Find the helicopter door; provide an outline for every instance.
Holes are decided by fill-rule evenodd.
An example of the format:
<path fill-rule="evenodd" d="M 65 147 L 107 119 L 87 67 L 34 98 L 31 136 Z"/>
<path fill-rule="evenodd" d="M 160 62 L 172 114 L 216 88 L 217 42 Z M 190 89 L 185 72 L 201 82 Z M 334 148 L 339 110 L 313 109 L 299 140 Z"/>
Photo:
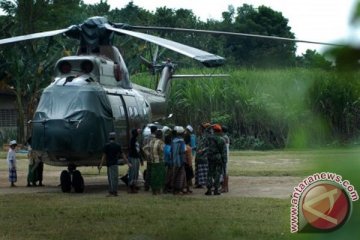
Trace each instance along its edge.
<path fill-rule="evenodd" d="M 128 95 L 124 95 L 121 97 L 123 97 L 126 104 L 126 108 L 128 116 L 129 121 L 129 125 L 130 129 L 137 128 L 141 128 L 143 123 L 143 119 L 141 110 L 138 106 L 135 96 Z"/>
<path fill-rule="evenodd" d="M 121 144 L 124 150 L 127 150 L 129 141 L 130 140 L 129 123 L 129 118 L 128 118 L 125 106 L 126 106 L 124 100 L 123 100 L 121 95 L 109 94 L 108 96 L 111 106 L 114 120 L 113 121 L 114 129 L 117 134 L 117 137 Z"/>

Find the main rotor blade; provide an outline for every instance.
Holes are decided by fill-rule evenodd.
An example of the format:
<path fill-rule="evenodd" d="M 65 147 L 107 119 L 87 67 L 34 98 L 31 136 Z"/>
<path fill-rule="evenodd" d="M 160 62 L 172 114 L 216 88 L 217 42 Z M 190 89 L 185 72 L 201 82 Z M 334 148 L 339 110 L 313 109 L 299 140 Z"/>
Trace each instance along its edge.
<path fill-rule="evenodd" d="M 219 56 L 209 53 L 205 51 L 194 48 L 180 43 L 165 39 L 151 35 L 143 33 L 135 32 L 127 30 L 115 28 L 109 25 L 110 24 L 105 24 L 105 27 L 109 30 L 119 33 L 135 37 L 158 45 L 174 51 L 194 59 L 201 62 L 207 67 L 215 67 L 223 65 L 225 61 L 225 59 Z"/>
<path fill-rule="evenodd" d="M 281 37 L 265 35 L 251 34 L 232 32 L 221 31 L 205 30 L 193 29 L 179 28 L 163 27 L 159 27 L 137 26 L 130 26 L 128 27 L 132 29 L 145 30 L 155 30 L 168 31 L 172 31 L 198 33 L 218 34 L 221 35 L 231 35 L 236 36 L 251 37 L 268 39 L 286 41 L 305 43 L 324 45 L 340 47 L 341 47 L 345 46 L 341 44 L 330 43 L 324 42 L 312 41 L 296 39 Z"/>
<path fill-rule="evenodd" d="M 37 33 L 19 36 L 2 39 L 0 41 L 0 45 L 3 44 L 13 43 L 21 41 L 23 41 L 40 38 L 47 37 L 49 37 L 61 34 L 66 32 L 70 30 L 71 28 L 70 26 L 69 28 L 63 29 L 58 30 L 48 31 Z"/>

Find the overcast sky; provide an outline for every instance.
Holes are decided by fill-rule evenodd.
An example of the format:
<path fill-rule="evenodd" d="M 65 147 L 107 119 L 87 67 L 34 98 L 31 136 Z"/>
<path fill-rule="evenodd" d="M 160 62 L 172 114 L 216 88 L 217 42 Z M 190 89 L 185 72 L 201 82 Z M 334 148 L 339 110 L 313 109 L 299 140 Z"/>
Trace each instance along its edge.
<path fill-rule="evenodd" d="M 159 7 L 168 6 L 166 7 L 176 9 L 180 8 L 191 9 L 200 19 L 205 21 L 210 18 L 220 20 L 222 12 L 227 10 L 229 5 L 236 7 L 241 7 L 244 3 L 252 5 L 255 7 L 262 5 L 268 6 L 276 11 L 282 12 L 283 16 L 289 20 L 289 24 L 297 39 L 324 42 L 337 42 L 341 40 L 347 39 L 350 34 L 349 20 L 355 4 L 359 0 L 244 0 L 176 0 L 133 0 L 134 4 L 147 10 L 154 11 Z M 323 47 L 318 45 L 306 44 L 298 44 L 298 49 L 297 54 L 301 54 L 307 49 L 315 49 L 321 53 Z M 107 0 L 108 4 L 113 8 L 122 8 L 130 1 L 111 0 Z M 85 3 L 90 4 L 101 2 L 100 0 L 84 0 Z"/>

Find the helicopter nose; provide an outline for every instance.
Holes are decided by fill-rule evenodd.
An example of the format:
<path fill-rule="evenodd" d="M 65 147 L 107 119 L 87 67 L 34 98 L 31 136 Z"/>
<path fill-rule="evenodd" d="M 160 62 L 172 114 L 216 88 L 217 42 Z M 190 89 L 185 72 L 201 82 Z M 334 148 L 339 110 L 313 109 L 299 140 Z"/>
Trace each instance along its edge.
<path fill-rule="evenodd" d="M 33 140 L 34 138 L 33 148 L 37 150 L 41 150 L 51 152 L 67 152 L 73 150 L 72 138 L 71 133 L 71 127 L 70 123 L 64 120 L 47 120 L 37 123 L 33 122 Z"/>
<path fill-rule="evenodd" d="M 88 119 L 68 120 L 70 119 L 55 119 L 53 120 L 48 120 L 37 124 L 33 124 L 33 136 L 32 138 L 35 145 L 32 147 L 36 150 L 40 150 L 69 156 L 75 154 L 87 152 L 89 153 L 97 151 L 101 151 L 105 139 L 101 135 L 101 130 L 96 125 L 90 124 L 92 121 Z"/>

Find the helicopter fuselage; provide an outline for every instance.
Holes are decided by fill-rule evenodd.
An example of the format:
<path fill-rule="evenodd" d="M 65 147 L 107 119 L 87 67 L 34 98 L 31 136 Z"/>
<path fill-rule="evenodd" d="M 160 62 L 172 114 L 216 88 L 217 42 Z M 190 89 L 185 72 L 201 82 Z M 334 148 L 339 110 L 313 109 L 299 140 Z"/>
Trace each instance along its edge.
<path fill-rule="evenodd" d="M 32 122 L 32 148 L 46 164 L 58 166 L 97 166 L 100 162 L 103 147 L 108 140 L 108 134 L 113 131 L 117 133 L 117 138 L 126 152 L 128 147 L 131 129 L 136 128 L 142 128 L 153 119 L 157 119 L 165 116 L 166 106 L 165 92 L 160 89 L 154 90 L 133 84 L 129 81 L 126 66 L 112 61 L 101 56 L 78 56 L 64 57 L 57 62 L 55 69 L 56 74 L 54 80 L 43 92 Z M 169 81 L 170 74 L 165 74 L 167 80 L 162 81 Z"/>

